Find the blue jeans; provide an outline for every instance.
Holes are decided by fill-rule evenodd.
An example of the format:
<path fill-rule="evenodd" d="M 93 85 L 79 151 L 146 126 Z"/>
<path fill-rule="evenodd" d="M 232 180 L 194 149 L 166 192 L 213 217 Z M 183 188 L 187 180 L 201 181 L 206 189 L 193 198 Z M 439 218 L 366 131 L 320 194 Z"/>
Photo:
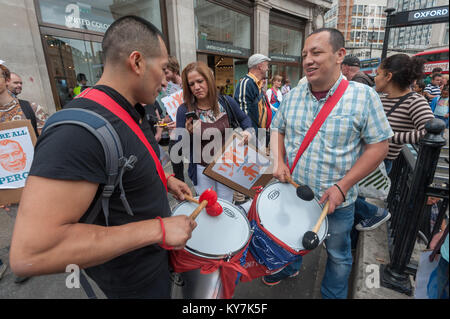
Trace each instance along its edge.
<path fill-rule="evenodd" d="M 448 299 L 449 297 L 449 263 L 441 256 L 440 260 L 438 264 L 437 268 L 438 296 L 436 296 L 440 299 Z"/>
<path fill-rule="evenodd" d="M 328 257 L 324 276 L 322 280 L 321 291 L 323 299 L 343 299 L 347 298 L 348 290 L 348 281 L 352 267 L 352 259 L 350 234 L 353 225 L 355 206 L 352 204 L 346 207 L 337 209 L 331 214 L 327 215 L 328 225 L 328 232 L 329 236 L 325 240 Z M 273 275 L 264 277 L 272 282 L 284 279 L 299 270 L 302 262 L 302 258 L 300 255 L 299 258 L 279 272 Z"/>
<path fill-rule="evenodd" d="M 377 213 L 378 207 L 372 204 L 367 202 L 364 197 L 358 196 L 358 197 L 355 203 L 355 211 L 358 219 L 369 219 L 373 217 Z M 385 159 L 384 162 L 387 174 L 389 174 L 392 168 L 393 162 L 394 161 Z"/>

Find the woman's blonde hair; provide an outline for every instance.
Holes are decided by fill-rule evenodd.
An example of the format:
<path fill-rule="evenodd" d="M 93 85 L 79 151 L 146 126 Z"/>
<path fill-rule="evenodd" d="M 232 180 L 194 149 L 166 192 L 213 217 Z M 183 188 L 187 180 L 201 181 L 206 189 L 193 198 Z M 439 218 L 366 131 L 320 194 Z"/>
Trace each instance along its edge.
<path fill-rule="evenodd" d="M 214 76 L 210 69 L 204 62 L 199 61 L 197 62 L 193 62 L 187 65 L 183 70 L 181 75 L 183 87 L 183 97 L 189 111 L 194 111 L 196 106 L 197 102 L 195 97 L 191 91 L 188 81 L 188 74 L 193 71 L 197 71 L 205 80 L 207 82 L 208 92 L 207 98 L 215 116 L 217 116 L 220 112 L 218 104 L 218 98 L 217 91 L 215 83 Z"/>
<path fill-rule="evenodd" d="M 278 81 L 276 80 L 282 81 L 283 77 L 280 75 L 276 75 L 272 77 L 271 81 L 272 85 L 275 81 Z"/>

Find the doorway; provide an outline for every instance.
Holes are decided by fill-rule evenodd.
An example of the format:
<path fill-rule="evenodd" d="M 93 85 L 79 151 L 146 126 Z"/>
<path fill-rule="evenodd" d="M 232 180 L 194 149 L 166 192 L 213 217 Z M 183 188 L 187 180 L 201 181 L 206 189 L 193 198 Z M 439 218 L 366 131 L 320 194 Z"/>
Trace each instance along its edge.
<path fill-rule="evenodd" d="M 247 63 L 247 59 L 242 59 L 226 56 L 198 53 L 197 56 L 197 60 L 205 62 L 211 69 L 214 73 L 215 78 L 216 86 L 220 93 L 220 94 L 234 96 L 234 91 L 241 78 L 245 76 L 248 72 Z"/>
<path fill-rule="evenodd" d="M 74 89 L 78 86 L 77 77 L 82 78 L 81 73 L 87 79 L 86 87 L 93 86 L 100 78 L 103 72 L 103 64 L 101 42 L 101 37 L 96 41 L 92 39 L 80 39 L 48 34 L 43 34 L 44 51 L 46 56 L 48 68 L 55 100 L 56 109 L 58 110 L 64 107 L 74 96 Z"/>

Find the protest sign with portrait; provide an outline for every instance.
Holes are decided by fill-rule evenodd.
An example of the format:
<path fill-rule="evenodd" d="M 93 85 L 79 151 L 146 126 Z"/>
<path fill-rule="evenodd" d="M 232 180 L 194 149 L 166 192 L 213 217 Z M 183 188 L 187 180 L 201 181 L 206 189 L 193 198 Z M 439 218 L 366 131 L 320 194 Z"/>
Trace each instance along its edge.
<path fill-rule="evenodd" d="M 36 142 L 36 136 L 29 120 L 19 120 L 2 123 L 0 125 L 0 204 L 7 204 L 18 203 L 30 169 L 34 153 L 34 146 Z"/>

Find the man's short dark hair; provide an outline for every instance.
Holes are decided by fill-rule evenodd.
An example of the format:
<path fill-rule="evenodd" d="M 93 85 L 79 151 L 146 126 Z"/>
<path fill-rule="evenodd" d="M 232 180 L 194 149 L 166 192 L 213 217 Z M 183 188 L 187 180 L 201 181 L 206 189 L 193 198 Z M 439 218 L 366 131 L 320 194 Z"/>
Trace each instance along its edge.
<path fill-rule="evenodd" d="M 105 61 L 117 62 L 121 59 L 126 57 L 134 51 L 138 51 L 148 58 L 154 57 L 160 55 L 161 51 L 159 40 L 159 37 L 163 38 L 162 34 L 151 22 L 139 17 L 130 15 L 128 16 L 124 16 L 113 22 L 106 32 L 102 44 L 102 48 Z"/>
<path fill-rule="evenodd" d="M 442 74 L 438 73 L 436 73 L 432 75 L 432 80 L 433 80 L 437 77 L 442 77 Z"/>
<path fill-rule="evenodd" d="M 441 73 L 442 72 L 442 68 L 438 67 L 432 69 L 432 73 Z"/>
<path fill-rule="evenodd" d="M 330 35 L 330 43 L 333 49 L 333 52 L 337 52 L 340 49 L 345 47 L 345 40 L 343 35 L 339 30 L 332 28 L 320 28 L 308 35 L 308 37 L 314 34 L 320 33 L 323 32 L 328 32 Z"/>

